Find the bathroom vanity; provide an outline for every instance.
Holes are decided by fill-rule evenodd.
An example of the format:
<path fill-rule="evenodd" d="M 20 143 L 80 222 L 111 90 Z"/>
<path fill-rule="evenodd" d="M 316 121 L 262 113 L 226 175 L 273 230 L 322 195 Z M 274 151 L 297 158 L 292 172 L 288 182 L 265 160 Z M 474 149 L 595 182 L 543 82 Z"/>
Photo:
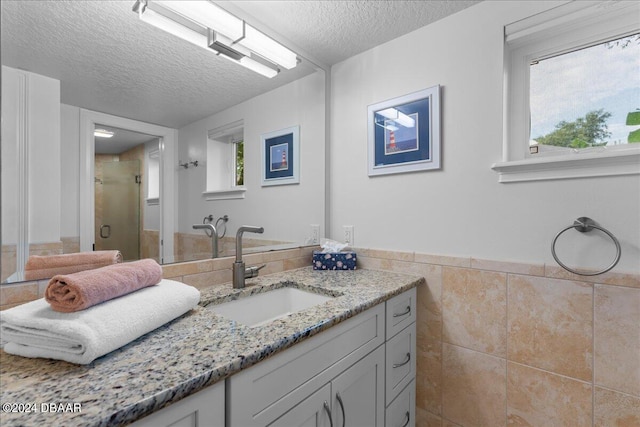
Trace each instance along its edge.
<path fill-rule="evenodd" d="M 367 270 L 338 272 L 316 271 L 306 268 L 248 280 L 246 289 L 236 290 L 227 284 L 202 291 L 201 306 L 184 316 L 85 366 L 72 365 L 65 362 L 22 358 L 0 353 L 2 402 L 80 403 L 82 411 L 51 413 L 2 413 L 2 425 L 133 425 L 137 427 L 155 426 L 292 426 L 297 425 L 330 426 L 356 425 L 401 427 L 414 425 L 415 401 L 416 287 L 425 280 L 415 276 Z M 325 299 L 281 317 L 270 318 L 252 327 L 214 312 L 215 307 L 223 303 L 247 300 L 282 289 L 292 289 L 322 295 Z"/>

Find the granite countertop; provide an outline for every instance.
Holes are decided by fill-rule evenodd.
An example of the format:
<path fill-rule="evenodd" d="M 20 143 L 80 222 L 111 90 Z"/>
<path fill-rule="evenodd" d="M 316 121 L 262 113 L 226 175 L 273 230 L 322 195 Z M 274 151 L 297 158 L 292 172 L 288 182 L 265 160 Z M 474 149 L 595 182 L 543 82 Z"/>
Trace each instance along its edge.
<path fill-rule="evenodd" d="M 200 307 L 85 366 L 55 360 L 22 358 L 0 351 L 0 403 L 35 403 L 37 408 L 43 403 L 74 405 L 77 410 L 54 413 L 0 413 L 1 426 L 39 426 L 56 425 L 111 426 L 128 424 L 225 378 L 336 324 L 422 283 L 424 279 L 417 276 L 369 270 L 341 271 L 314 271 L 310 267 L 249 279 L 244 290 L 233 290 L 231 283 L 202 290 Z M 215 314 L 203 306 L 282 286 L 292 286 L 335 296 L 332 300 L 261 326 L 250 328 Z"/>

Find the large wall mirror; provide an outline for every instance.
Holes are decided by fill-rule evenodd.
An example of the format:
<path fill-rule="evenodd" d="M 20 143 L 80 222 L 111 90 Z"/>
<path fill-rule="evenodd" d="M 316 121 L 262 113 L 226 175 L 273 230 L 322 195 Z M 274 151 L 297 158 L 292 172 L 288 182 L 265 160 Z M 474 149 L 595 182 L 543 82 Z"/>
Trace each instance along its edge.
<path fill-rule="evenodd" d="M 237 228 L 245 224 L 265 227 L 263 235 L 244 235 L 248 248 L 300 246 L 311 243 L 316 225 L 325 233 L 325 199 L 326 71 L 298 51 L 299 64 L 269 79 L 141 22 L 132 10 L 135 1 L 97 2 L 3 1 L 1 33 L 2 63 L 2 283 L 24 280 L 23 266 L 30 255 L 46 255 L 118 248 L 128 260 L 152 257 L 164 264 L 213 257 L 211 230 L 192 227 L 205 223 L 217 228 L 219 256 L 232 256 Z M 262 185 L 263 148 L 261 136 L 292 127 L 299 128 L 299 152 L 294 155 L 299 167 L 299 184 Z M 267 32 L 268 22 L 257 25 Z M 233 12 L 242 13 L 241 4 Z"/>

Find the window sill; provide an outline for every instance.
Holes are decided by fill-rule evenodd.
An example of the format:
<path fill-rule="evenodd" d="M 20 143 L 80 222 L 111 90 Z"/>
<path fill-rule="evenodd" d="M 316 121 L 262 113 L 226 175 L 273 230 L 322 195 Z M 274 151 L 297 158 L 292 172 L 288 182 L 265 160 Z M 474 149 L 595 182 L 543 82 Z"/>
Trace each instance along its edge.
<path fill-rule="evenodd" d="M 150 206 L 154 206 L 159 205 L 159 197 L 154 197 L 156 198 L 147 198 L 146 201 L 147 205 Z"/>
<path fill-rule="evenodd" d="M 246 187 L 234 187 L 236 188 L 225 190 L 212 190 L 206 191 L 202 193 L 207 201 L 223 200 L 234 199 L 244 199 L 245 197 Z"/>
<path fill-rule="evenodd" d="M 495 163 L 491 168 L 499 174 L 498 181 L 502 183 L 535 181 L 607 176 L 632 175 L 640 174 L 640 149 L 635 148 L 606 153 L 595 153 L 530 159 Z"/>

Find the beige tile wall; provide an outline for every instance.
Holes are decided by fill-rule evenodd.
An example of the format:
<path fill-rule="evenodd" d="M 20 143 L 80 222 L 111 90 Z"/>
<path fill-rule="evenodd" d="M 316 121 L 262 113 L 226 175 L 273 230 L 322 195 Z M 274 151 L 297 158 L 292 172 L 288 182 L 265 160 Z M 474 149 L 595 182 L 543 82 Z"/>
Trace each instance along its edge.
<path fill-rule="evenodd" d="M 359 267 L 416 273 L 426 277 L 427 285 L 418 290 L 417 426 L 505 426 L 640 426 L 640 274 L 611 273 L 590 277 L 573 275 L 553 265 L 518 263 L 403 252 L 357 249 Z"/>
<path fill-rule="evenodd" d="M 163 277 L 183 282 L 200 289 L 225 283 L 232 281 L 232 265 L 235 259 L 234 257 L 221 258 L 163 265 Z M 267 264 L 260 272 L 264 275 L 299 268 L 311 265 L 313 247 L 306 247 L 246 255 L 242 257 L 248 265 L 256 265 Z M 0 310 L 2 310 L 43 297 L 48 281 L 41 280 L 30 282 L 23 282 L 15 284 L 8 284 L 0 286 Z"/>
<path fill-rule="evenodd" d="M 174 235 L 174 259 L 178 262 L 207 259 L 211 257 L 212 247 L 211 239 L 203 232 L 197 234 L 176 232 Z M 220 257 L 225 257 L 234 256 L 235 252 L 235 236 L 226 236 L 218 240 L 218 252 Z M 292 243 L 283 241 L 259 239 L 252 239 L 245 236 L 243 239 L 243 250 L 264 246 L 274 246 Z"/>
<path fill-rule="evenodd" d="M 232 265 L 235 259 L 234 257 L 228 257 L 199 261 L 171 264 L 163 266 L 163 277 L 180 281 L 200 289 L 229 282 L 232 280 Z M 259 273 L 264 275 L 299 268 L 311 265 L 313 247 L 306 247 L 287 250 L 275 251 L 244 255 L 243 259 L 247 265 L 266 265 Z"/>
<path fill-rule="evenodd" d="M 358 248 L 358 268 L 405 272 L 424 276 L 428 285 L 418 288 L 417 375 L 417 426 L 431 427 L 520 425 L 525 426 L 640 426 L 640 274 L 609 273 L 593 277 L 583 277 L 565 273 L 554 266 L 496 261 L 405 252 L 397 252 Z M 231 281 L 232 258 L 163 265 L 164 276 L 202 288 Z M 309 266 L 313 247 L 246 255 L 247 264 L 266 264 L 264 274 Z M 43 296 L 47 281 L 0 286 L 0 310 Z"/>
<path fill-rule="evenodd" d="M 155 260 L 159 262 L 159 230 L 150 230 L 146 229 L 142 231 L 142 237 L 140 243 L 141 259 L 150 258 Z"/>
<path fill-rule="evenodd" d="M 1 281 L 3 282 L 16 272 L 17 266 L 16 244 L 10 244 L 8 245 L 2 245 L 1 271 Z M 29 255 L 36 255 L 40 256 L 57 255 L 65 253 L 64 250 L 64 241 L 58 241 L 54 242 L 29 243 Z"/>

